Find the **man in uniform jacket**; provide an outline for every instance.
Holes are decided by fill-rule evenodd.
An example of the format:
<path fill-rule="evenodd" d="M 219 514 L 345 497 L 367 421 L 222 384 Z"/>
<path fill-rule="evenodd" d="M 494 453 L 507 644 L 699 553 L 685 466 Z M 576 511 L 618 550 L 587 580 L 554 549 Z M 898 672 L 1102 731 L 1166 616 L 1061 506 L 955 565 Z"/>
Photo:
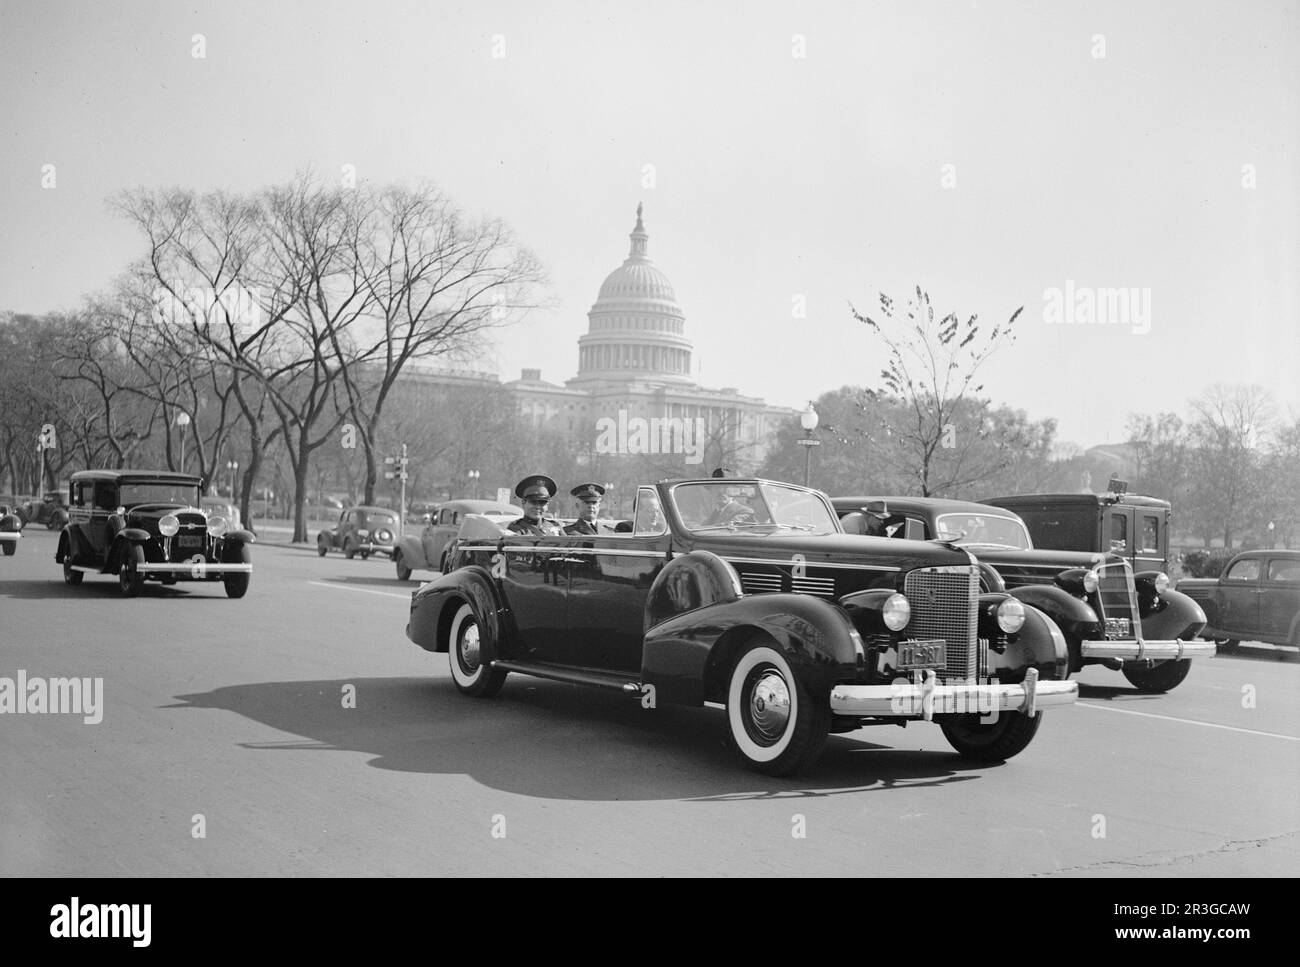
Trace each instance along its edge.
<path fill-rule="evenodd" d="M 606 489 L 598 483 L 586 483 L 573 488 L 570 493 L 576 499 L 577 513 L 577 520 L 563 529 L 565 535 L 595 535 L 601 533 L 597 520 L 600 504 Z"/>
<path fill-rule="evenodd" d="M 522 500 L 524 516 L 507 525 L 507 529 L 517 534 L 535 536 L 556 536 L 561 532 L 558 523 L 550 518 L 544 517 L 545 508 L 557 489 L 556 481 L 544 475 L 532 475 L 521 480 L 515 489 L 515 495 Z"/>

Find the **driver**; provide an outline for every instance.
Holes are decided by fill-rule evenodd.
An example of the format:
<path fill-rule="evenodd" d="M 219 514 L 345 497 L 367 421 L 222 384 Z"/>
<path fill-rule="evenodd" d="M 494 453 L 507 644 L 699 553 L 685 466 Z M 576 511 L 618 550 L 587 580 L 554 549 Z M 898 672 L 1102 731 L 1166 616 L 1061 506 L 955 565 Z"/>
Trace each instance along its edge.
<path fill-rule="evenodd" d="M 560 527 L 555 520 L 543 516 L 547 505 L 557 489 L 556 481 L 544 475 L 534 475 L 525 478 L 518 483 L 514 494 L 522 500 L 524 515 L 507 525 L 507 529 L 517 534 L 535 536 L 555 536 L 560 534 Z"/>
<path fill-rule="evenodd" d="M 751 521 L 755 518 L 753 509 L 735 499 L 736 495 L 740 492 L 738 488 L 728 487 L 717 487 L 716 492 L 716 502 L 713 510 L 703 523 L 704 526 L 726 525 L 739 520 L 747 516 Z"/>

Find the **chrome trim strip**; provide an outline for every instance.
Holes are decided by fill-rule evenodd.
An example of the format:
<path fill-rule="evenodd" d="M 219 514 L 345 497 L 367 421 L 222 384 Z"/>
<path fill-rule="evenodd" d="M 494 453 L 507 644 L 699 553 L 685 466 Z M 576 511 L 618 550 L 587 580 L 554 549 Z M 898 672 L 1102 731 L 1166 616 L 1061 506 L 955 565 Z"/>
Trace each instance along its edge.
<path fill-rule="evenodd" d="M 838 715 L 916 718 L 931 722 L 934 715 L 994 711 L 1021 712 L 1032 715 L 1045 708 L 1072 704 L 1078 700 L 1078 682 L 1066 680 L 1038 681 L 1036 669 L 1029 669 L 1023 684 L 936 685 L 933 670 L 928 670 L 919 684 L 900 681 L 890 685 L 837 685 L 830 694 L 830 709 Z"/>
<path fill-rule="evenodd" d="M 829 567 L 829 568 L 860 569 L 888 572 L 900 572 L 902 568 L 894 566 L 875 565 L 829 562 L 822 562 L 807 560 L 802 563 L 805 569 Z M 793 566 L 796 562 L 791 559 L 778 557 L 768 558 L 731 557 L 720 555 L 725 560 L 732 564 L 741 563 L 786 566 Z M 966 567 L 961 564 L 960 568 Z"/>
<path fill-rule="evenodd" d="M 1081 643 L 1081 655 L 1086 658 L 1119 658 L 1140 660 L 1190 659 L 1216 657 L 1217 647 L 1213 642 L 1194 640 L 1154 640 L 1132 639 L 1128 640 L 1086 640 Z"/>
<path fill-rule="evenodd" d="M 136 565 L 137 570 L 144 573 L 161 572 L 192 572 L 197 568 L 201 574 L 216 573 L 251 573 L 252 564 L 201 563 L 197 562 L 161 563 L 145 563 Z"/>

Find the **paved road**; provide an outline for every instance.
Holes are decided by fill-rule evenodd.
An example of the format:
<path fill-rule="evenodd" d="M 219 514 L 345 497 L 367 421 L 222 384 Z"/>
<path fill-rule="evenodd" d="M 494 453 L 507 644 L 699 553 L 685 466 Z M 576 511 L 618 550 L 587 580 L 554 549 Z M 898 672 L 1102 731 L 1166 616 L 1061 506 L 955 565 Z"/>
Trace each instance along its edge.
<path fill-rule="evenodd" d="M 738 769 L 723 746 L 723 713 L 716 708 L 647 710 L 615 695 L 513 676 L 494 701 L 471 701 L 454 692 L 443 656 L 426 655 L 403 637 L 411 585 L 398 585 L 389 562 L 317 558 L 314 549 L 259 545 L 249 597 L 228 601 L 219 585 L 147 586 L 142 598 L 122 600 L 109 579 L 89 577 L 80 588 L 65 588 L 52 558 L 55 534 L 32 529 L 14 557 L 0 557 L 0 675 L 103 677 L 104 719 L 93 726 L 72 715 L 0 714 L 0 874 L 102 875 L 767 874 L 1117 876 L 1296 875 L 1300 868 L 1300 665 L 1269 652 L 1207 660 L 1167 697 L 1138 696 L 1117 673 L 1088 669 L 1079 706 L 1051 712 L 1030 749 L 1001 766 L 975 766 L 955 756 L 935 726 L 875 727 L 832 738 L 818 768 L 799 780 L 770 780 Z"/>

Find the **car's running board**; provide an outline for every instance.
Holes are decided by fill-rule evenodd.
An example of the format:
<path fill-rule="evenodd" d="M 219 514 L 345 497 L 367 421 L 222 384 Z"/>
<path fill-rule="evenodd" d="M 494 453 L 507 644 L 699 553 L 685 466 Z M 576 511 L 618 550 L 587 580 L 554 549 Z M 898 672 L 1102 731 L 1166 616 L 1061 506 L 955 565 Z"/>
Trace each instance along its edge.
<path fill-rule="evenodd" d="M 640 682 L 630 681 L 623 675 L 595 670 L 581 669 L 544 663 L 524 662 L 508 660 L 497 660 L 491 663 L 493 668 L 524 674 L 545 679 L 613 689 L 628 694 L 641 695 L 642 687 Z"/>

